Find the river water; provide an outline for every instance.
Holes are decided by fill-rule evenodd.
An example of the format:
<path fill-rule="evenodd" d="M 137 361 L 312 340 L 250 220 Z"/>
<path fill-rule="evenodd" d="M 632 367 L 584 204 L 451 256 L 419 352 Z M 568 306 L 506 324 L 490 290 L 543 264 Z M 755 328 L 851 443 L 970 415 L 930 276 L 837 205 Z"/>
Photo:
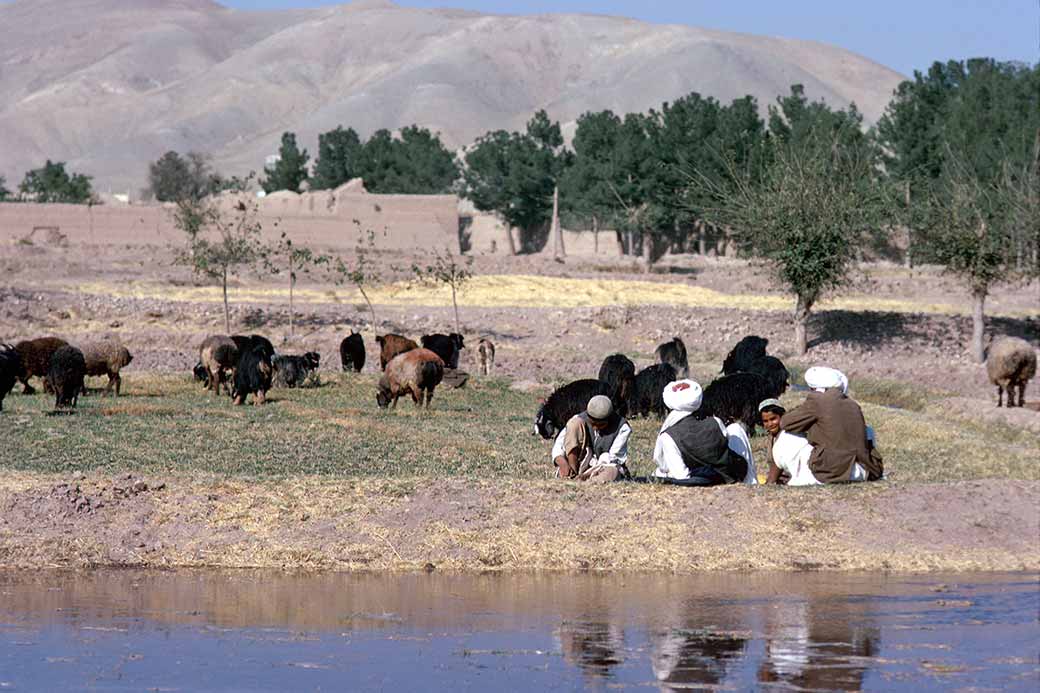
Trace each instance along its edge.
<path fill-rule="evenodd" d="M 476 691 L 607 689 L 840 690 L 1040 690 L 1040 583 L 1034 574 L 972 574 L 912 576 L 805 573 L 598 576 L 594 575 L 293 575 L 265 572 L 147 572 L 123 571 L 0 573 L 0 690 L 301 691 L 305 690 Z"/>

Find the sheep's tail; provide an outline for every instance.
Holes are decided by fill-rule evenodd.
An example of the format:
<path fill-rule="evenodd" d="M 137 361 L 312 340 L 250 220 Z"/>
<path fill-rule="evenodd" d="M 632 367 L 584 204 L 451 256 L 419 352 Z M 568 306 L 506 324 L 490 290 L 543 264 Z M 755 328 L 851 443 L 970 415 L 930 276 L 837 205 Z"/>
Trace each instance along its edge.
<path fill-rule="evenodd" d="M 422 364 L 421 370 L 420 385 L 423 389 L 425 389 L 436 383 L 437 377 L 441 367 L 434 361 L 427 361 Z"/>

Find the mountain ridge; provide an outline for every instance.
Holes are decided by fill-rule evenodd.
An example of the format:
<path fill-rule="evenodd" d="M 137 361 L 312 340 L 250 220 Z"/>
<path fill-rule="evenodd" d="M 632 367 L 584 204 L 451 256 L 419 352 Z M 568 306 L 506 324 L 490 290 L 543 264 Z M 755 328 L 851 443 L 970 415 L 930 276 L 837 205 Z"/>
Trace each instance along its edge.
<path fill-rule="evenodd" d="M 879 117 L 901 75 L 867 59 L 826 44 L 587 14 L 495 15 L 456 9 L 408 9 L 385 0 L 368 0 L 311 10 L 246 11 L 226 8 L 209 0 L 80 0 L 58 3 L 53 0 L 21 0 L 0 6 L 0 169 L 10 185 L 47 158 L 67 161 L 72 169 L 96 176 L 96 189 L 136 190 L 144 185 L 147 164 L 169 149 L 211 152 L 218 168 L 229 175 L 260 168 L 266 155 L 275 153 L 282 130 L 296 131 L 303 146 L 315 153 L 317 134 L 340 125 L 357 129 L 364 136 L 381 127 L 393 129 L 415 123 L 439 132 L 449 146 L 463 146 L 490 129 L 519 129 L 539 107 L 566 124 L 588 110 L 643 111 L 694 91 L 726 101 L 751 93 L 763 108 L 795 83 L 803 83 L 809 96 L 842 107 L 854 101 L 870 123 Z"/>

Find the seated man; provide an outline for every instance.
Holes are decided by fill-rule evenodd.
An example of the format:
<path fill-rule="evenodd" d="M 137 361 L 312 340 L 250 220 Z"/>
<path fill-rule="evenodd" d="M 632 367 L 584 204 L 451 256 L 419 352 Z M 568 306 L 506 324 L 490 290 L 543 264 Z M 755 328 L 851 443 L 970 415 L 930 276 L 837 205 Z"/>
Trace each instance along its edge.
<path fill-rule="evenodd" d="M 586 411 L 571 418 L 557 437 L 553 447 L 552 454 L 557 476 L 563 478 L 604 483 L 618 479 L 630 478 L 627 467 L 628 451 L 628 442 L 632 429 L 625 419 L 614 412 L 612 402 L 608 397 L 600 395 L 589 400 Z"/>
<path fill-rule="evenodd" d="M 696 414 L 701 404 L 702 390 L 698 383 L 691 380 L 671 382 L 664 390 L 664 403 L 671 410 L 662 427 L 655 446 L 654 460 L 657 465 L 654 477 L 674 483 L 704 486 L 746 482 L 749 476 L 754 479 L 753 468 L 748 459 L 731 448 L 726 429 L 720 420 L 712 416 L 699 418 Z"/>
<path fill-rule="evenodd" d="M 795 464 L 806 455 L 807 468 L 816 484 L 880 479 L 883 474 L 883 461 L 873 445 L 873 437 L 866 424 L 860 406 L 847 396 L 848 380 L 841 372 L 829 368 L 813 367 L 805 373 L 806 384 L 812 390 L 803 404 L 783 415 L 780 423 L 784 433 L 803 434 L 811 450 L 787 440 L 782 461 L 774 444 L 774 459 L 781 470 L 786 464 Z M 806 483 L 813 483 L 802 474 L 801 479 Z M 792 486 L 797 468 L 792 471 Z"/>

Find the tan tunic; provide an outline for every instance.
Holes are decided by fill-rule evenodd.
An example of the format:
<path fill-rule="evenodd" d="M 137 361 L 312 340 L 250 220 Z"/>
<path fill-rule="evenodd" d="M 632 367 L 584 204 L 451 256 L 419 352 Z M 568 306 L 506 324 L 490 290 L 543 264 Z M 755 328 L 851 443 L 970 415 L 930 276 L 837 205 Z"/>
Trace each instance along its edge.
<path fill-rule="evenodd" d="M 809 464 L 814 476 L 822 483 L 849 482 L 854 463 L 860 464 L 871 481 L 881 479 L 883 472 L 883 462 L 881 456 L 867 442 L 866 426 L 862 411 L 857 403 L 835 388 L 822 393 L 811 392 L 802 405 L 786 413 L 781 420 L 783 431 L 804 434 L 813 446 Z"/>

